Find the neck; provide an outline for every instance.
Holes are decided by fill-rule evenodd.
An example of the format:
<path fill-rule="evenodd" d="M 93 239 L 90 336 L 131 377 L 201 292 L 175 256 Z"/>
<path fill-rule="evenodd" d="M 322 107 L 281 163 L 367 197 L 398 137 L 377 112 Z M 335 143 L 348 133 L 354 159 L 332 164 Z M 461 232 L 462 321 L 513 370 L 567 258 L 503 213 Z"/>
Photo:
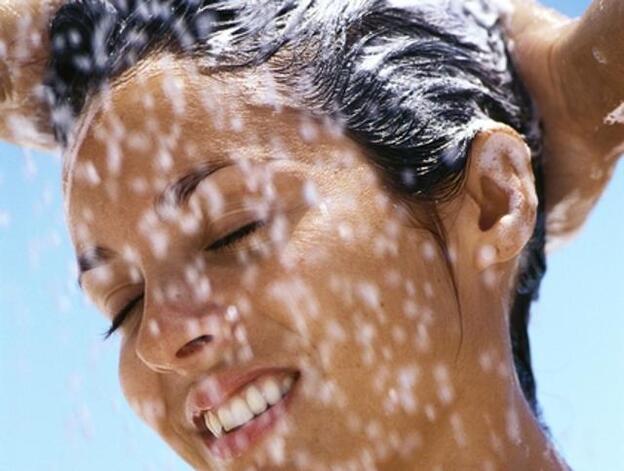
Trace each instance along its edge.
<path fill-rule="evenodd" d="M 431 434 L 426 441 L 421 454 L 422 464 L 418 469 L 460 469 L 564 471 L 569 469 L 557 454 L 526 401 L 516 375 L 509 334 L 509 278 L 502 274 L 495 286 L 486 286 L 479 281 L 477 287 L 459 287 L 459 292 L 469 294 L 461 299 L 462 339 L 453 374 L 457 392 L 455 400 L 447 406 L 430 428 Z"/>
<path fill-rule="evenodd" d="M 422 454 L 423 461 L 421 469 L 462 469 L 563 471 L 568 469 L 553 448 L 544 432 L 540 427 L 518 387 L 503 377 L 507 376 L 494 365 L 491 381 L 477 385 L 480 379 L 475 379 L 472 385 L 442 414 L 431 428 L 434 435 L 430 437 L 431 448 Z"/>

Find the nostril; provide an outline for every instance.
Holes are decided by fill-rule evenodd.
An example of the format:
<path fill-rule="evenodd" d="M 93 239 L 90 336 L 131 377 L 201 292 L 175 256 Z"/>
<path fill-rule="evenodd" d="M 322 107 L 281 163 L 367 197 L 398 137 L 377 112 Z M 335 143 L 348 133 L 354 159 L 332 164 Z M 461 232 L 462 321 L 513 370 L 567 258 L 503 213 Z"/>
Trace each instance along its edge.
<path fill-rule="evenodd" d="M 210 343 L 213 339 L 213 335 L 205 335 L 198 337 L 189 342 L 181 348 L 180 348 L 176 354 L 176 357 L 180 359 L 191 355 L 201 350 L 205 344 Z"/>

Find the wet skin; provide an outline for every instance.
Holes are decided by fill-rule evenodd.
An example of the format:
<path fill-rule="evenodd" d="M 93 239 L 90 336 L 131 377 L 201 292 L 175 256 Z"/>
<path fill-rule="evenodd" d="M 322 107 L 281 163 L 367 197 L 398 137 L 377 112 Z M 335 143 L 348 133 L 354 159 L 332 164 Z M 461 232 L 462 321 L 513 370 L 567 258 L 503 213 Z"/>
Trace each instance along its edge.
<path fill-rule="evenodd" d="M 532 228 L 534 212 L 509 215 L 513 223 L 504 238 L 497 231 L 496 223 L 509 209 L 506 193 L 521 192 L 531 204 L 532 175 L 491 175 L 516 184 L 495 195 L 481 188 L 483 166 L 468 180 L 465 195 L 443 209 L 456 286 L 440 245 L 424 223 L 432 215 L 421 205 L 405 202 L 387 189 L 360 147 L 334 127 L 287 106 L 274 106 L 236 80 L 220 80 L 193 72 L 183 60 L 149 60 L 118 81 L 109 96 L 91 104 L 92 117 L 81 123 L 82 133 L 67 154 L 66 191 L 68 221 L 77 254 L 87 262 L 80 283 L 89 297 L 110 319 L 132 300 L 142 297 L 121 327 L 120 379 L 126 398 L 138 414 L 196 469 L 249 469 L 250 464 L 266 469 L 323 469 L 332 464 L 375 462 L 382 470 L 465 462 L 506 464 L 518 458 L 513 451 L 515 436 L 508 435 L 509 406 L 526 443 L 544 444 L 522 400 L 509 354 L 505 314 L 517 258 Z M 218 460 L 206 449 L 185 409 L 188 392 L 200 382 L 222 374 L 269 366 L 296 369 L 300 374 L 288 413 L 257 445 L 231 460 Z M 226 236 L 259 221 L 261 226 L 231 246 L 219 247 Z M 210 174 L 180 196 L 185 177 L 198 171 Z M 490 232 L 479 226 L 484 211 L 496 213 Z M 510 145 L 524 146 L 506 130 Z"/>
<path fill-rule="evenodd" d="M 621 24 L 622 12 L 617 1 L 605 2 L 601 0 L 593 2 L 592 13 L 577 21 L 562 23 L 556 19 L 550 20 L 536 3 L 516 2 L 519 7 L 514 13 L 507 32 L 515 45 L 513 52 L 523 77 L 533 97 L 538 103 L 545 120 L 546 136 L 550 157 L 547 162 L 547 203 L 550 207 L 548 230 L 550 239 L 576 231 L 584 221 L 590 209 L 600 195 L 615 165 L 615 155 L 620 153 L 622 140 L 622 126 L 605 123 L 604 118 L 621 103 L 621 57 L 618 37 L 622 35 L 622 28 L 612 26 Z M 497 288 L 505 285 L 504 274 L 513 273 L 513 260 L 497 271 L 503 275 L 498 279 L 496 289 L 483 290 L 481 286 L 471 284 L 471 280 L 480 278 L 481 271 L 471 266 L 476 258 L 473 247 L 460 246 L 458 242 L 466 242 L 460 237 L 456 237 L 457 244 L 453 247 L 453 240 L 449 245 L 461 256 L 465 256 L 466 263 L 455 266 L 456 278 L 460 285 L 459 302 L 463 307 L 461 316 L 456 308 L 447 312 L 441 307 L 435 309 L 434 321 L 427 331 L 431 340 L 430 345 L 440 352 L 417 352 L 415 345 L 409 344 L 411 364 L 419 366 L 421 373 L 414 397 L 418 397 L 418 411 L 412 419 L 413 428 L 423 435 L 418 459 L 429 458 L 422 468 L 429 469 L 445 461 L 439 456 L 446 456 L 451 469 L 463 455 L 480 456 L 477 467 L 482 468 L 487 461 L 502 462 L 501 469 L 508 469 L 511 465 L 500 457 L 507 425 L 503 419 L 500 425 L 493 424 L 491 417 L 505 416 L 508 401 L 496 401 L 491 391 L 505 391 L 509 397 L 518 397 L 510 362 L 504 322 L 509 288 Z M 163 100 L 146 111 L 143 100 L 149 91 L 155 92 L 163 83 L 157 81 L 150 86 L 136 81 L 115 89 L 115 115 L 109 110 L 93 122 L 103 130 L 98 139 L 91 133 L 78 146 L 81 161 L 93 160 L 93 169 L 84 166 L 82 171 L 70 172 L 71 189 L 68 193 L 70 227 L 79 250 L 97 243 L 126 253 L 126 261 L 120 261 L 119 256 L 109 267 L 110 271 L 102 267 L 84 276 L 84 288 L 109 315 L 125 303 L 126 298 L 142 292 L 145 281 L 150 280 L 145 303 L 157 298 L 158 285 L 180 284 L 183 288 L 185 283 L 179 282 L 181 267 L 189 261 L 170 259 L 178 269 L 170 269 L 171 276 L 157 278 L 148 254 L 153 240 L 164 240 L 160 237 L 149 237 L 143 232 L 140 238 L 137 230 L 138 220 L 133 220 L 129 211 L 136 207 L 136 217 L 143 217 L 149 210 L 147 200 L 154 191 L 150 180 L 159 180 L 160 186 L 177 177 L 172 168 L 157 170 L 145 164 L 154 162 L 154 154 L 148 155 L 149 149 L 139 151 L 140 139 L 124 143 L 123 171 L 129 171 L 135 160 L 140 179 L 130 181 L 126 177 L 101 171 L 110 148 L 101 141 L 110 141 L 111 130 L 121 127 L 131 132 L 131 122 L 137 131 L 135 137 L 141 134 L 148 141 L 163 137 L 155 129 L 145 130 L 145 117 L 151 115 L 165 129 L 171 130 L 176 122 L 178 127 L 178 142 L 167 149 L 182 164 L 183 158 L 191 169 L 194 161 L 203 162 L 214 155 L 216 136 L 208 136 L 207 129 L 212 123 L 205 108 L 199 107 L 195 110 L 201 128 L 192 134 L 188 121 L 183 127 L 184 115 L 173 115 L 170 104 Z M 381 280 L 392 282 L 396 275 L 385 276 L 379 265 L 391 273 L 399 262 L 408 263 L 406 254 L 417 254 L 409 259 L 409 269 L 414 270 L 429 262 L 421 254 L 419 244 L 398 247 L 390 253 L 398 253 L 399 257 L 388 254 L 374 257 L 378 264 L 371 273 L 354 275 L 358 268 L 354 261 L 363 257 L 362 253 L 344 249 L 352 247 L 344 237 L 350 231 L 335 226 L 332 219 L 329 229 L 319 229 L 305 238 L 308 249 L 300 248 L 306 244 L 293 245 L 306 234 L 298 231 L 310 226 L 298 225 L 310 220 L 322 222 L 327 213 L 314 206 L 300 212 L 304 217 L 291 216 L 290 232 L 284 246 L 263 259 L 262 264 L 253 263 L 246 267 L 231 268 L 238 278 L 236 290 L 234 281 L 229 281 L 229 289 L 239 292 L 234 294 L 223 293 L 223 278 L 219 279 L 214 272 L 219 264 L 205 262 L 197 270 L 202 273 L 190 276 L 191 281 L 186 281 L 188 291 L 205 293 L 205 284 L 198 280 L 204 273 L 212 285 L 211 296 L 222 299 L 221 303 L 245 304 L 241 292 L 244 279 L 248 290 L 257 289 L 262 280 L 284 278 L 292 282 L 291 275 L 316 260 L 325 273 L 324 286 L 331 283 L 327 274 L 327 265 L 334 269 L 337 253 L 328 242 L 330 235 L 340 249 L 342 259 L 353 253 L 358 256 L 349 260 L 343 278 L 369 280 L 379 286 L 384 304 L 384 310 L 395 324 L 401 321 L 402 310 L 389 311 L 387 298 L 394 293 Z M 8 54 L 0 64 L 0 101 L 4 109 L 0 116 L 0 134 L 3 139 L 23 145 L 54 147 L 46 113 L 41 110 L 41 101 L 35 98 L 48 57 L 46 34 L 50 14 L 54 9 L 49 7 L 60 2 L 9 0 L 0 3 L 1 40 L 8 45 Z M 122 379 L 130 400 L 144 416 L 150 417 L 149 408 L 141 405 L 155 405 L 157 410 L 163 410 L 162 404 L 175 404 L 173 396 L 165 391 L 164 385 L 177 376 L 173 374 L 161 375 L 162 367 L 147 354 L 137 347 L 137 334 L 151 325 L 143 320 L 152 314 L 146 310 L 143 318 L 134 313 L 122 330 L 124 346 L 122 365 L 130 365 L 122 370 Z M 427 404 L 427 383 L 432 374 L 432 364 L 428 359 L 449 367 L 455 394 L 451 409 L 455 415 L 446 416 L 437 409 L 435 415 Z M 175 413 L 171 412 L 165 419 L 159 415 L 149 422 L 161 431 L 167 440 L 198 468 L 207 467 L 206 461 L 200 456 L 195 444 L 186 445 L 185 433 L 174 434 Z M 324 135 L 308 143 L 308 153 L 304 152 L 299 133 L 291 129 L 291 140 L 287 140 L 288 146 L 303 150 L 291 155 L 301 159 L 308 155 L 316 161 L 323 155 L 336 156 L 343 153 L 320 152 L 319 147 L 337 141 Z M 251 113 L 256 119 L 266 115 L 267 119 L 248 134 L 282 132 L 300 121 L 292 113 L 285 119 L 287 126 L 271 126 L 266 130 L 266 122 L 276 123 L 277 115 L 268 109 L 264 115 L 256 107 Z M 489 444 L 474 451 L 474 439 L 465 447 L 458 446 L 462 439 L 445 441 L 444 437 L 453 437 L 453 423 L 457 431 L 457 416 L 463 419 L 464 430 L 472 437 L 488 437 L 480 441 Z M 324 435 L 307 425 L 297 428 L 299 448 L 323 453 L 312 447 Z M 327 333 L 317 345 L 311 344 L 310 351 L 316 352 L 317 357 L 324 358 L 319 343 L 336 345 L 335 349 L 350 349 L 354 344 L 355 331 L 349 331 L 345 341 L 333 341 Z M 368 227 L 370 238 L 362 244 L 369 247 L 379 232 L 369 219 L 349 211 L 344 217 L 359 228 Z M 38 135 L 22 134 L 23 128 L 8 125 L 13 114 L 25 117 L 38 124 Z M 155 350 L 165 352 L 163 345 L 169 345 L 172 350 L 186 338 L 175 337 L 171 340 L 169 334 L 177 328 L 159 328 L 160 339 Z M 459 351 L 451 362 L 447 349 L 438 345 L 438 340 L 444 336 L 438 331 L 445 329 L 444 343 L 453 344 L 458 340 L 455 334 L 460 322 L 463 327 Z M 247 303 L 250 307 L 240 309 L 246 326 L 259 316 L 258 299 L 252 299 Z M 231 126 L 221 123 L 217 134 L 222 135 L 226 145 L 219 144 L 218 151 L 230 145 L 232 136 L 241 135 Z M 242 277 L 241 273 L 254 273 L 253 265 L 266 267 L 271 257 L 279 257 L 279 262 L 273 261 L 282 271 L 254 271 L 263 275 Z M 211 152 L 202 150 L 201 155 L 185 155 L 186 150 L 179 148 L 210 139 L 206 148 Z M 414 238 L 429 237 L 423 232 L 416 233 L 416 228 L 399 217 L 401 232 L 415 233 Z M 103 192 L 104 186 L 93 185 L 81 190 L 77 181 L 82 179 L 83 183 L 99 179 L 108 184 Z M 278 315 L 275 298 L 263 314 L 265 318 Z M 344 190 L 333 176 L 325 176 L 325 181 L 339 193 Z M 445 298 L 454 299 L 454 294 L 441 284 L 440 291 L 435 291 L 436 303 L 441 292 Z M 479 234 L 473 226 L 455 228 L 458 234 Z M 362 439 L 356 450 L 371 449 L 372 438 Z M 413 278 L 415 287 L 421 291 L 417 296 L 422 296 L 425 290 L 422 278 Z M 199 95 L 189 90 L 189 105 L 184 112 L 189 112 Z M 220 370 L 209 363 L 205 368 L 199 368 L 204 376 Z M 332 297 L 346 296 L 349 290 L 342 288 L 329 291 Z M 366 421 L 380 412 L 378 405 L 365 412 Z M 201 363 L 203 356 L 198 354 L 185 359 L 187 363 Z M 351 318 L 352 307 L 336 318 L 338 322 L 344 322 L 344 318 Z M 598 63 L 591 49 L 598 45 L 600 54 L 605 60 Z M 501 384 L 492 381 L 492 377 L 484 374 L 499 371 Z M 395 214 L 388 214 L 388 208 L 381 207 L 385 221 L 391 221 Z M 252 343 L 263 332 L 256 329 L 247 339 Z M 383 364 L 381 353 L 376 353 L 376 368 L 380 370 Z M 367 378 L 357 387 L 368 391 L 371 380 Z M 20 28 L 30 22 L 22 20 L 33 17 L 33 30 Z M 355 172 L 343 180 L 352 184 L 358 181 Z M 205 242 L 208 246 L 215 236 L 205 230 Z M 148 187 L 139 206 L 132 199 L 141 200 L 140 193 L 144 185 Z M 289 258 L 286 254 L 296 252 L 296 246 L 301 250 L 299 258 Z M 188 382 L 180 385 L 180 391 L 194 381 L 191 374 L 187 374 Z M 172 233 L 169 248 L 178 244 L 174 229 Z M 258 157 L 261 153 L 248 147 L 248 156 Z M 119 188 L 121 196 L 117 199 L 112 198 L 112 191 Z M 360 197 L 357 201 L 358 210 L 368 199 Z M 392 423 L 379 433 L 387 433 L 396 426 Z M 230 93 L 227 102 L 235 101 L 237 93 Z M 352 427 L 362 432 L 366 428 L 360 423 Z M 314 291 L 312 298 L 319 300 L 322 292 Z M 311 331 L 296 337 L 301 343 Z M 345 417 L 352 409 L 345 407 L 340 409 Z M 323 313 L 335 315 L 324 307 L 327 301 L 323 299 Z M 339 355 L 330 354 L 331 362 L 339 360 Z M 385 400 L 391 392 L 387 387 L 382 395 Z M 322 424 L 322 430 L 329 433 L 327 421 Z M 397 347 L 391 343 L 383 346 L 396 351 Z M 525 466 L 519 469 L 539 469 L 540 466 Z M 325 172 L 333 161 L 329 158 L 325 163 Z M 289 318 L 293 309 L 282 308 Z M 399 298 L 404 302 L 407 294 L 401 291 Z M 423 415 L 431 419 L 432 424 L 422 421 Z M 439 259 L 429 265 L 439 268 Z M 165 269 L 165 264 L 161 258 L 158 267 Z M 355 395 L 353 385 L 348 391 L 350 396 Z M 80 198 L 73 197 L 74 191 L 83 194 Z M 246 363 L 232 359 L 231 365 Z M 425 273 L 425 279 L 432 277 L 430 270 Z M 477 391 L 483 391 L 482 397 L 476 399 Z M 255 347 L 254 357 L 262 358 Z M 375 317 L 370 315 L 365 319 L 375 322 Z M 479 417 L 475 418 L 471 411 L 479 411 Z M 372 185 L 362 177 L 371 192 Z M 168 364 L 163 353 L 160 362 Z M 491 436 L 503 437 L 500 443 Z M 432 453 L 432 448 L 447 452 Z M 222 104 L 215 103 L 213 108 L 220 109 Z M 560 207 L 572 209 L 568 211 L 558 211 Z M 522 416 L 530 426 L 530 417 Z M 475 432 L 482 429 L 486 430 L 485 435 Z M 201 302 L 194 302 L 192 307 L 201 306 Z M 483 428 L 482 423 L 490 420 L 490 424 Z M 278 356 L 276 347 L 271 359 Z M 29 61 L 20 60 L 23 53 Z M 469 214 L 468 220 L 475 219 L 474 214 Z M 216 300 L 213 309 L 220 310 Z M 530 227 L 530 218 L 526 218 L 526 225 Z M 207 88 L 205 83 L 198 88 L 202 90 Z M 487 245 L 496 247 L 490 239 Z M 91 197 L 81 200 L 88 192 Z M 193 226 L 192 218 L 188 218 L 189 225 Z M 98 177 L 94 169 L 101 169 Z M 355 234 L 365 239 L 358 230 Z M 188 141 L 180 140 L 183 134 Z M 343 451 L 344 455 L 356 453 Z M 435 304 L 425 301 L 422 305 Z M 496 458 L 489 457 L 488 453 L 494 454 Z M 116 240 L 112 236 L 115 232 L 118 236 Z M 363 188 L 354 188 L 361 193 Z M 468 387 L 465 378 L 470 378 Z M 130 246 L 132 251 L 123 250 Z M 270 149 L 269 155 L 276 154 Z M 578 122 L 579 117 L 586 120 Z M 197 253 L 206 253 L 198 249 Z M 168 252 L 168 258 L 174 255 Z M 382 340 L 376 337 L 376 343 Z M 151 342 L 145 341 L 144 346 Z M 134 363 L 128 361 L 134 358 Z"/>

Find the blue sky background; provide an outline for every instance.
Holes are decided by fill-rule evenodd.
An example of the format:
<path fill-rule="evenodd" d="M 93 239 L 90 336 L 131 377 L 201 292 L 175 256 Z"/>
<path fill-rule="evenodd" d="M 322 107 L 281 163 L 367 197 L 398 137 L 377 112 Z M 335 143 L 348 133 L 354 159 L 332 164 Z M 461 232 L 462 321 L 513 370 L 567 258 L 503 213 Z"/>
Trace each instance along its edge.
<path fill-rule="evenodd" d="M 73 257 L 64 225 L 60 187 L 60 160 L 0 143 L 0 425 L 0 471 L 63 470 L 189 470 L 149 429 L 139 422 L 124 401 L 117 380 L 117 339 L 103 342 L 100 335 L 107 327 L 105 320 L 84 301 L 75 284 Z M 624 200 L 624 164 L 620 166 L 609 189 L 583 232 L 575 241 L 552 256 L 541 299 L 535 309 L 531 333 L 541 402 L 556 445 L 574 469 L 581 471 L 622 471 L 621 445 L 624 441 L 624 256 L 624 217 L 620 207 Z M 579 15 L 589 1 L 553 1 L 548 3 L 571 15 Z"/>

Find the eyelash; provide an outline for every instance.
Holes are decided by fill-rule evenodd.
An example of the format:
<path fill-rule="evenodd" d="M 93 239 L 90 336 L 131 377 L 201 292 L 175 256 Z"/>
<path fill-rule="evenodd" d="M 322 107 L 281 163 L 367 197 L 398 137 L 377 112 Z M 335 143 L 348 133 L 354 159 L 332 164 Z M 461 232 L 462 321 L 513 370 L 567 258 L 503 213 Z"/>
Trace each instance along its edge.
<path fill-rule="evenodd" d="M 112 336 L 118 329 L 132 312 L 137 305 L 143 300 L 144 295 L 143 293 L 133 299 L 114 316 L 112 323 L 110 327 L 103 336 L 105 340 Z"/>
<path fill-rule="evenodd" d="M 218 252 L 226 248 L 231 248 L 239 244 L 246 238 L 265 225 L 267 221 L 256 221 L 240 228 L 232 232 L 208 246 L 205 250 Z M 137 305 L 143 300 L 144 294 L 141 294 L 133 299 L 114 316 L 111 326 L 104 334 L 104 338 L 107 339 L 113 335 L 122 325 L 125 320 L 132 312 Z"/>
<path fill-rule="evenodd" d="M 265 225 L 267 221 L 263 221 L 256 221 L 241 227 L 216 241 L 206 248 L 206 250 L 211 251 L 218 252 L 226 248 L 230 248 L 236 246 L 246 238 Z"/>

